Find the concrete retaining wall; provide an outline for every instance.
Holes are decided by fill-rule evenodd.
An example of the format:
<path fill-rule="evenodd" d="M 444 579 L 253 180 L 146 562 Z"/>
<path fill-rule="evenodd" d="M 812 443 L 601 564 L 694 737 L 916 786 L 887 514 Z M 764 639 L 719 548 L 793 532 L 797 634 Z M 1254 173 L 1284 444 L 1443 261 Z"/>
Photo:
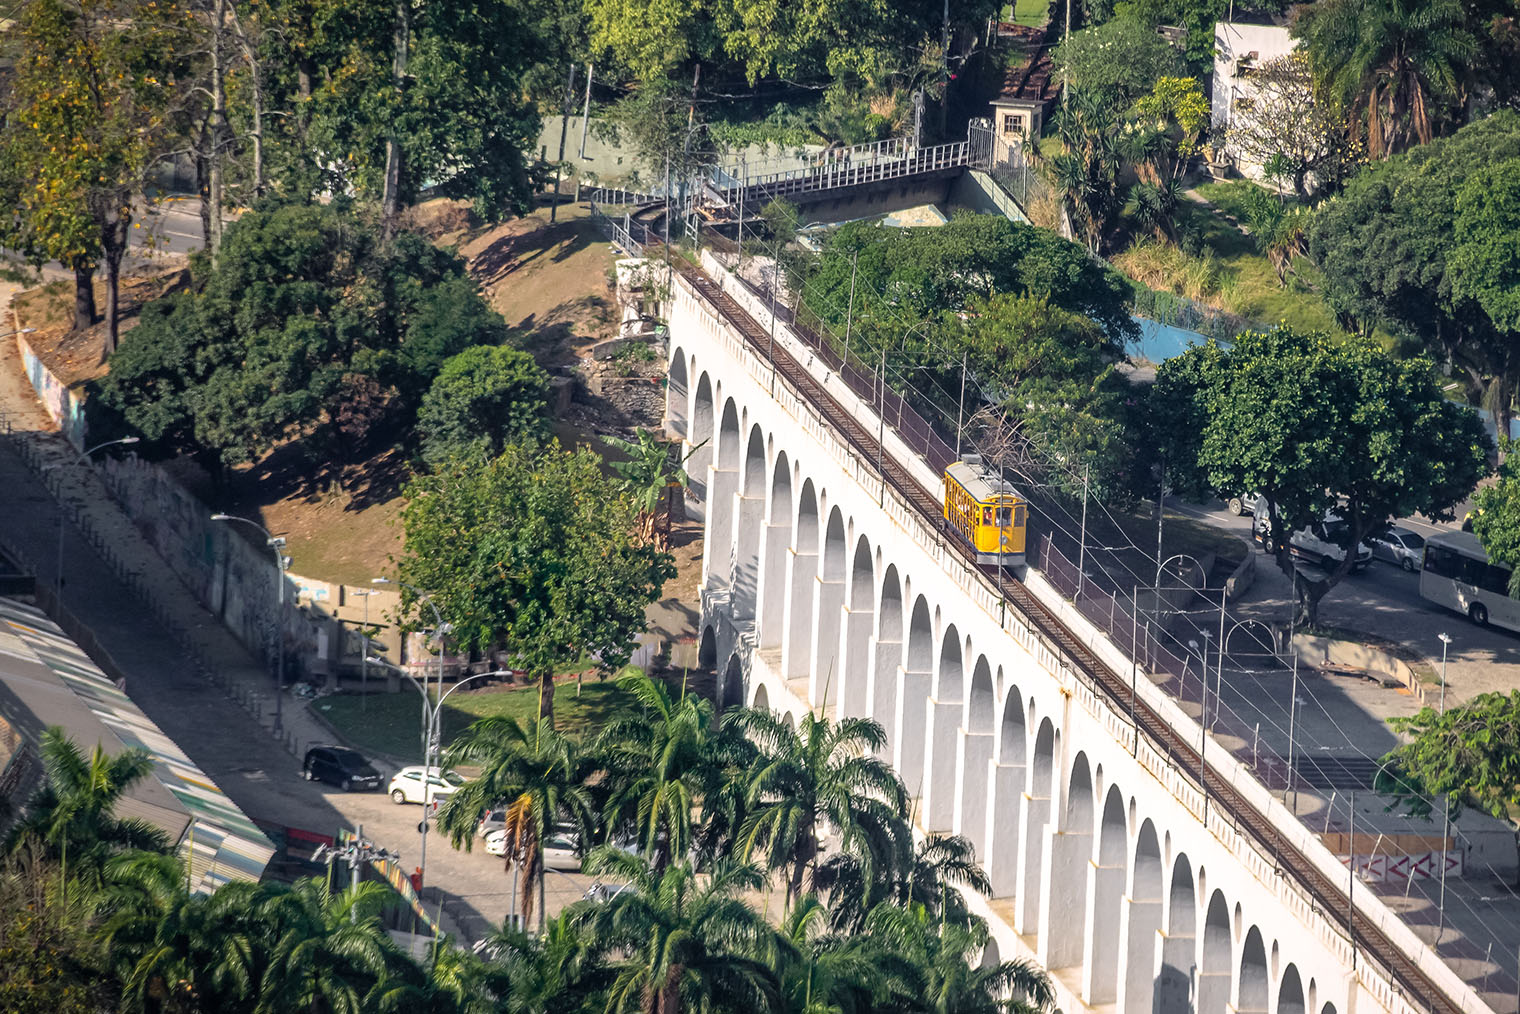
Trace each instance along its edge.
<path fill-rule="evenodd" d="M 16 342 L 28 379 L 50 416 L 59 427 L 63 435 L 81 452 L 85 447 L 86 429 L 84 414 L 85 397 L 82 389 L 68 387 L 54 375 L 22 335 L 17 335 Z"/>
<path fill-rule="evenodd" d="M 1419 678 L 1410 665 L 1390 652 L 1371 645 L 1299 633 L 1293 636 L 1293 644 L 1302 660 L 1312 665 L 1329 664 L 1340 665 L 1392 678 L 1407 687 L 1421 704 L 1425 704 L 1425 690 Z"/>

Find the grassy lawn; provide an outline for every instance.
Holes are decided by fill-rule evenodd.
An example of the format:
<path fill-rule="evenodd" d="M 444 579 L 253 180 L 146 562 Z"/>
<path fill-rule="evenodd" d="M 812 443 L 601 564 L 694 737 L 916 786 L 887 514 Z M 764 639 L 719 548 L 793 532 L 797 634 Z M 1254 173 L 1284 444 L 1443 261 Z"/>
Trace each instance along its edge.
<path fill-rule="evenodd" d="M 420 701 L 412 689 L 406 688 L 399 694 L 337 695 L 315 701 L 311 706 L 338 731 L 345 740 L 360 750 L 402 759 L 416 755 L 420 747 Z M 509 716 L 525 722 L 535 719 L 539 702 L 537 687 L 516 687 L 478 691 L 461 690 L 448 698 L 442 714 L 442 741 L 445 748 L 458 733 L 477 719 L 490 716 Z M 555 710 L 557 728 L 570 735 L 582 736 L 603 726 L 628 697 L 610 681 L 587 680 L 578 691 L 574 681 L 556 685 Z"/>
<path fill-rule="evenodd" d="M 1049 0 L 1015 0 L 1015 3 L 1005 4 L 1002 11 L 1002 20 L 1009 21 L 1028 27 L 1041 27 L 1048 21 Z"/>

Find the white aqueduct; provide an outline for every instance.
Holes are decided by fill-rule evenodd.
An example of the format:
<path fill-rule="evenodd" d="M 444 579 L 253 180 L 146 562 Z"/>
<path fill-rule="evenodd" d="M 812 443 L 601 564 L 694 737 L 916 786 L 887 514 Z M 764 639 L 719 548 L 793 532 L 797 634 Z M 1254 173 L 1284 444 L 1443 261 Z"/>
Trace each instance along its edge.
<path fill-rule="evenodd" d="M 1488 1011 L 1479 998 L 1369 891 L 1352 891 L 1355 926 L 1377 932 L 1407 959 L 1403 975 L 1383 956 L 1354 945 L 1347 928 L 1346 868 L 1222 749 L 1211 753 L 1211 766 L 1342 892 L 1335 912 L 1217 803 L 1211 809 L 1195 776 L 1178 768 L 1094 689 L 1091 681 L 1017 613 L 894 492 L 814 405 L 807 403 L 723 312 L 694 286 L 683 268 L 671 287 L 667 430 L 696 449 L 688 467 L 705 520 L 701 653 L 718 670 L 723 701 L 763 704 L 791 716 L 819 706 L 836 714 L 873 716 L 888 730 L 891 760 L 916 799 L 920 826 L 968 835 L 991 876 L 995 898 L 971 902 L 990 922 L 996 955 L 1032 957 L 1053 973 L 1061 1010 L 1172 1014 L 1342 1014 Z M 1110 667 L 1128 674 L 1131 663 L 1032 570 L 1024 584 Z M 874 435 L 877 416 L 777 321 L 774 347 L 790 354 Z M 704 251 L 701 269 L 767 333 L 772 324 L 765 305 Z M 1201 728 L 1159 689 L 1141 678 L 1138 697 L 1194 744 Z M 886 429 L 885 448 L 928 489 L 939 489 L 940 477 Z"/>

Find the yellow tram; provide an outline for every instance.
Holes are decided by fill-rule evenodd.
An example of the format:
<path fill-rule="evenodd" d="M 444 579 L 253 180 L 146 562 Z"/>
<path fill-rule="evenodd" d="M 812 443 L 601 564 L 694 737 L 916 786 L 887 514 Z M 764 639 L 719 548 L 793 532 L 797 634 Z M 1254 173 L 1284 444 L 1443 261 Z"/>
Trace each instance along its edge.
<path fill-rule="evenodd" d="M 969 455 L 946 468 L 944 479 L 944 518 L 948 528 L 972 547 L 977 562 L 1018 566 L 1025 562 L 1027 504 L 1012 485 L 983 467 L 978 456 Z"/>

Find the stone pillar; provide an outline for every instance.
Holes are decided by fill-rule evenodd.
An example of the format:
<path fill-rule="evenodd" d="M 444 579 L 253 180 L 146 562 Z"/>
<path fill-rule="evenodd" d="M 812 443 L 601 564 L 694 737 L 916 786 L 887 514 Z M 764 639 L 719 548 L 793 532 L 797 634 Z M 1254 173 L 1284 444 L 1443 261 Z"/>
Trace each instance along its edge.
<path fill-rule="evenodd" d="M 734 539 L 733 592 L 731 600 L 736 625 L 742 626 L 745 621 L 752 621 L 756 616 L 759 570 L 759 540 L 765 504 L 763 497 L 748 497 L 735 495 L 733 515 L 737 520 Z"/>
<path fill-rule="evenodd" d="M 861 610 L 843 606 L 841 616 L 841 637 L 839 651 L 839 687 L 840 717 L 861 717 L 866 715 L 868 706 L 867 687 L 871 664 L 870 651 L 871 632 L 874 628 L 874 611 L 867 609 Z"/>
<path fill-rule="evenodd" d="M 1133 1010 L 1143 1014 L 1193 1014 L 1194 1008 L 1191 1003 L 1191 988 L 1196 968 L 1196 938 L 1192 935 L 1172 935 L 1158 930 L 1153 989 L 1145 996 L 1137 998 L 1133 1007 L 1121 1007 L 1118 1014 L 1130 1014 Z"/>
<path fill-rule="evenodd" d="M 1162 913 L 1161 900 L 1138 900 L 1126 896 L 1121 909 L 1119 937 L 1121 941 L 1116 1014 L 1152 1014 L 1153 1009 L 1160 1011 L 1156 954 L 1161 943 L 1159 927 Z"/>
<path fill-rule="evenodd" d="M 895 719 L 896 685 L 902 646 L 899 640 L 882 640 L 873 636 L 870 641 L 869 656 L 869 673 L 866 686 L 866 697 L 869 716 L 878 721 L 887 732 L 888 743 L 881 756 L 890 762 L 894 741 Z"/>
<path fill-rule="evenodd" d="M 1092 852 L 1092 833 L 1050 830 L 1046 832 L 1043 878 L 1039 891 L 1039 928 L 1037 959 L 1044 968 L 1052 971 L 1079 965 L 1084 956 L 1084 921 L 1079 915 L 1082 890 L 1086 887 Z"/>
<path fill-rule="evenodd" d="M 802 553 L 788 548 L 786 564 L 787 592 L 784 622 L 781 678 L 789 679 L 806 677 L 809 673 L 811 658 L 813 622 L 813 586 L 817 572 L 817 552 Z"/>
<path fill-rule="evenodd" d="M 708 513 L 703 550 L 703 583 L 707 588 L 730 587 L 733 537 L 733 509 L 738 480 L 738 469 L 709 467 L 707 481 L 707 496 Z"/>
<path fill-rule="evenodd" d="M 787 591 L 789 587 L 787 576 L 787 556 L 791 538 L 791 526 L 783 524 L 766 524 L 762 530 L 759 549 L 760 569 L 757 586 L 758 612 L 757 632 L 759 650 L 782 648 L 785 626 Z"/>
<path fill-rule="evenodd" d="M 1200 969 L 1196 978 L 1196 1004 L 1191 1008 L 1199 1014 L 1214 1014 L 1233 1009 L 1230 1000 L 1232 981 L 1232 972 L 1228 970 L 1204 974 Z"/>
<path fill-rule="evenodd" d="M 840 580 L 825 580 L 821 577 L 815 579 L 813 612 L 815 625 L 812 649 L 813 662 L 808 685 L 808 702 L 813 708 L 822 707 L 826 714 L 838 698 L 842 676 L 839 664 L 839 650 L 842 606 L 844 599 L 844 582 Z"/>
<path fill-rule="evenodd" d="M 1017 889 L 1019 865 L 1019 820 L 1025 773 L 1024 766 L 998 763 L 995 759 L 987 762 L 987 788 L 985 848 L 979 850 L 979 857 L 992 883 L 992 897 L 997 898 L 1014 895 Z"/>
<path fill-rule="evenodd" d="M 958 728 L 961 720 L 962 706 L 960 701 L 941 701 L 931 698 L 926 705 L 925 768 L 922 796 L 922 821 L 927 831 L 949 831 L 953 826 L 956 802 L 958 798 L 956 749 Z"/>
<path fill-rule="evenodd" d="M 1127 900 L 1123 898 L 1126 875 L 1125 866 L 1103 866 L 1091 863 L 1088 872 L 1088 908 L 1085 919 L 1082 986 L 1081 997 L 1088 1004 L 1096 1006 L 1114 1003 L 1117 994 L 1118 972 L 1121 959 L 1121 924 Z M 1119 912 L 1115 911 L 1114 900 L 1120 901 Z"/>
<path fill-rule="evenodd" d="M 1022 794 L 1020 807 L 1018 840 L 1019 844 L 1015 916 L 1015 931 L 1021 935 L 1038 935 L 1040 927 L 1040 903 L 1042 875 L 1044 871 L 1044 846 L 1051 807 L 1050 797 L 1045 795 L 1036 796 L 1026 792 Z"/>
<path fill-rule="evenodd" d="M 931 684 L 932 676 L 928 671 L 915 671 L 899 667 L 897 673 L 897 692 L 894 705 L 892 765 L 898 772 L 911 796 L 922 796 L 922 783 L 925 772 L 925 751 L 924 707 Z"/>
<path fill-rule="evenodd" d="M 975 846 L 979 860 L 985 869 L 990 862 L 986 853 L 986 826 L 988 794 L 987 776 L 994 749 L 994 736 L 990 733 L 971 733 L 962 728 L 958 730 L 959 746 L 956 769 L 956 784 L 961 787 L 956 800 L 952 826 L 955 833 L 967 837 Z"/>

